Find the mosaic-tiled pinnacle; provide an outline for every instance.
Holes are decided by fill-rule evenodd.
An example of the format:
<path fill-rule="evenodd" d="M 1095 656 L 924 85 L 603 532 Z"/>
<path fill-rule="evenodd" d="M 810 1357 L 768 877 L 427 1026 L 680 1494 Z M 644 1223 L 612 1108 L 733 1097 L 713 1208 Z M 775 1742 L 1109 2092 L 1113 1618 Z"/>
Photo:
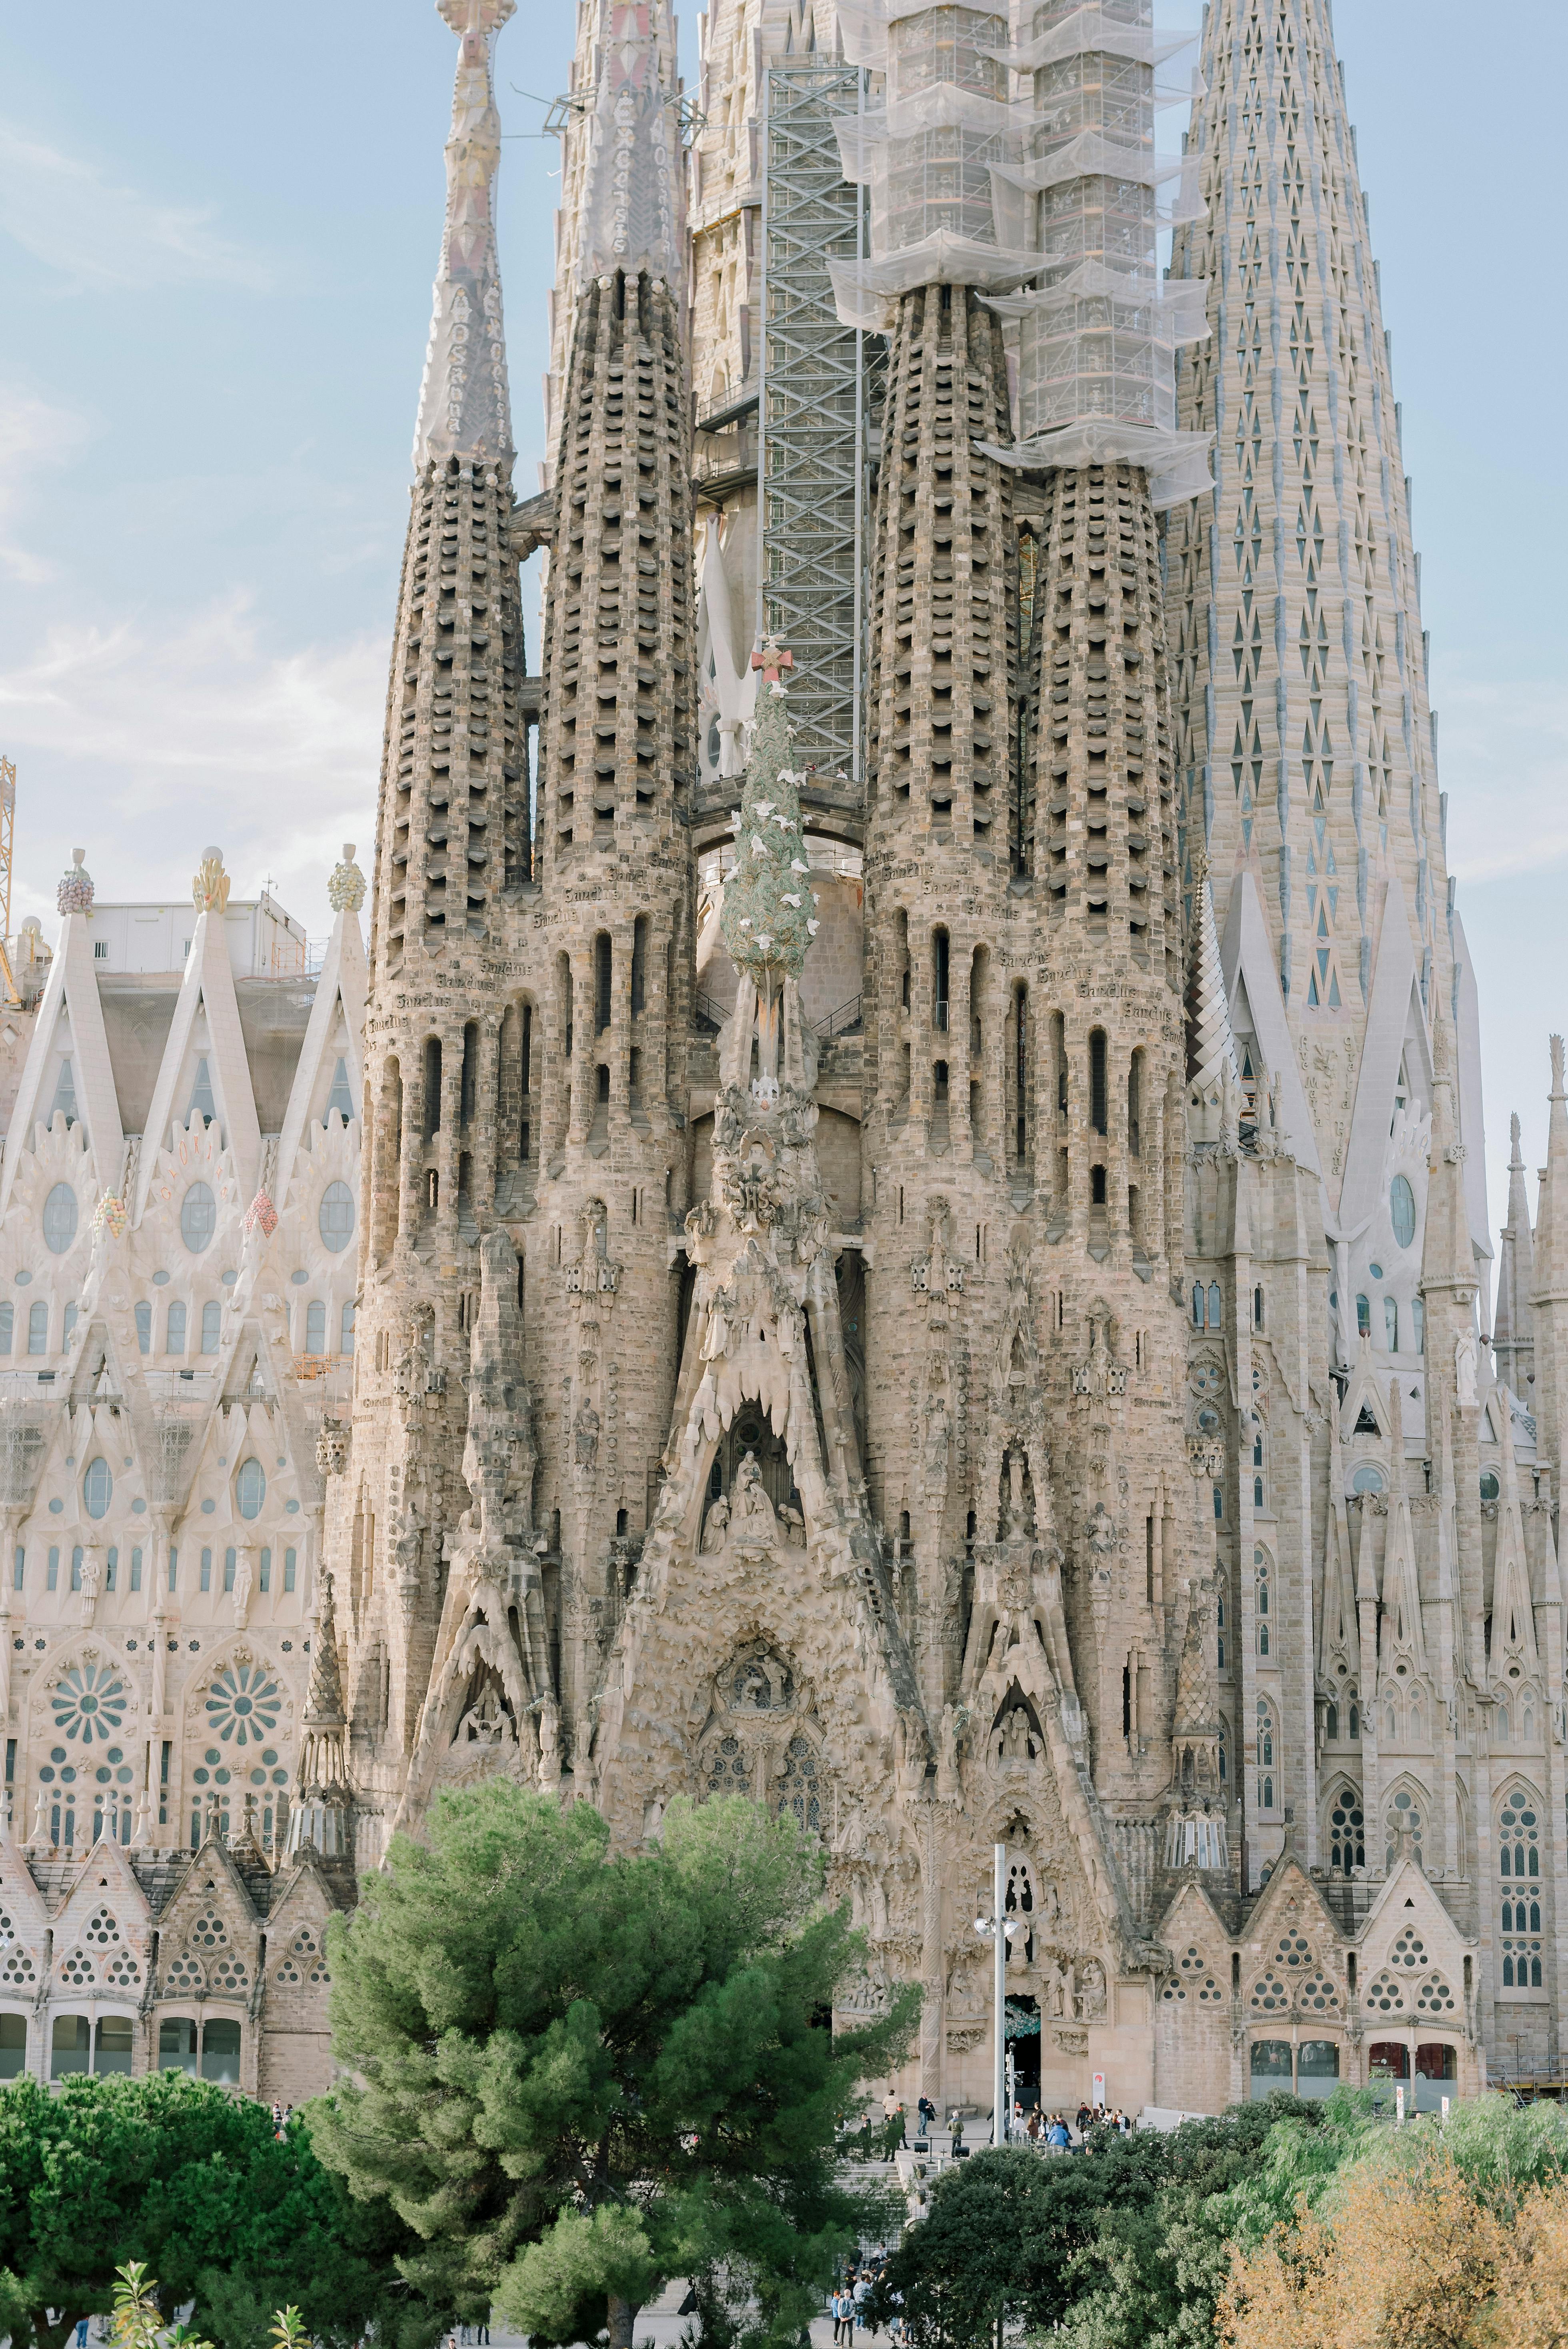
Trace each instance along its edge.
<path fill-rule="evenodd" d="M 682 215 L 674 28 L 667 0 L 602 0 L 599 78 L 592 119 L 592 148 L 584 183 L 579 270 L 583 279 L 620 271 L 673 282 L 682 274 Z"/>
<path fill-rule="evenodd" d="M 511 458 L 512 446 L 500 286 L 494 228 L 494 196 L 501 130 L 493 96 L 492 54 L 495 36 L 514 11 L 515 0 L 438 0 L 438 11 L 460 38 L 450 133 L 446 149 L 447 209 L 413 455 L 417 470 L 434 457 L 466 455 L 491 460 Z"/>

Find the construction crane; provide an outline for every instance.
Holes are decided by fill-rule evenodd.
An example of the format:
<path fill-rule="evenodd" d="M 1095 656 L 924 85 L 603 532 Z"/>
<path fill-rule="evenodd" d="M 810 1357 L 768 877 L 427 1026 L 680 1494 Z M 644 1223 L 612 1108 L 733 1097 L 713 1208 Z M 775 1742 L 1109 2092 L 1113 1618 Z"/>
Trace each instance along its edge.
<path fill-rule="evenodd" d="M 9 951 L 12 895 L 14 833 L 16 768 L 13 761 L 0 755 L 0 973 L 4 978 L 6 1009 L 20 1008 L 21 1000 L 13 970 Z"/>

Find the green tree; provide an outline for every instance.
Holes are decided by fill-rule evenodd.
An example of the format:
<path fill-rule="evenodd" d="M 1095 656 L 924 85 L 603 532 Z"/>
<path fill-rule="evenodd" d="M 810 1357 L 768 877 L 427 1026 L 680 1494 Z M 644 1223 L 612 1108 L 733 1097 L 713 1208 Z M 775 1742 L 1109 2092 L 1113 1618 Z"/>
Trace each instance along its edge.
<path fill-rule="evenodd" d="M 79 2316 L 108 2312 L 115 2302 L 117 2268 L 129 2259 L 157 2271 L 163 2307 L 195 2302 L 195 2323 L 226 2349 L 263 2349 L 274 2309 L 297 2302 L 313 2334 L 329 2344 L 355 2342 L 371 2322 L 401 2349 L 426 2349 L 441 2320 L 409 2291 L 392 2261 L 408 2238 L 387 2204 L 358 2204 L 315 2158 L 304 2128 L 296 2125 L 279 2141 L 264 2108 L 170 2070 L 141 2079 L 73 2077 L 53 2093 L 28 2076 L 0 2091 L 0 2333 L 9 2333 L 15 2349 L 59 2349 Z M 150 2288 L 142 2276 L 136 2286 L 143 2312 Z"/>
<path fill-rule="evenodd" d="M 916 2349 L 956 2349 L 991 2338 L 998 2318 L 1081 2349 L 1171 2349 L 1212 2339 L 1214 2307 L 1230 2269 L 1224 2197 L 1252 2169 L 1284 2113 L 1296 2112 L 1309 2128 L 1312 2108 L 1278 2096 L 1170 2133 L 1093 2131 L 1085 2151 L 1056 2158 L 1018 2147 L 984 2152 L 944 2174 L 932 2192 L 927 2214 L 891 2261 L 879 2311 L 898 2292 Z"/>
<path fill-rule="evenodd" d="M 358 2195 L 386 2196 L 421 2242 L 400 2264 L 418 2292 L 470 2321 L 496 2307 L 539 2344 L 593 2338 L 606 2325 L 614 2349 L 629 2349 L 636 2309 L 670 2277 L 743 2270 L 754 2282 L 758 2341 L 794 2342 L 867 2212 L 836 2176 L 834 2137 L 864 2075 L 885 2072 L 908 2044 L 918 1992 L 903 1993 L 872 2028 L 835 2036 L 822 2023 L 837 1986 L 861 1958 L 844 1912 L 821 1908 L 822 1861 L 796 1828 L 742 1798 L 669 1806 L 658 1848 L 617 1854 L 598 1815 L 495 1781 L 434 1804 L 424 1845 L 395 1837 L 385 1869 L 366 1882 L 357 1913 L 332 1928 L 334 2049 L 355 2077 L 310 2109 L 314 2142 Z"/>

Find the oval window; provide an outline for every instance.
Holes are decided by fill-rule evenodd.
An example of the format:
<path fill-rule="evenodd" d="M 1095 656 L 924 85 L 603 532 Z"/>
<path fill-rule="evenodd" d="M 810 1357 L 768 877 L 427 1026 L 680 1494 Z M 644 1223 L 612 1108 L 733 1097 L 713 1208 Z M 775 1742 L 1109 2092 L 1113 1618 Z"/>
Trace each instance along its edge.
<path fill-rule="evenodd" d="M 266 1483 L 264 1473 L 258 1460 L 253 1456 L 242 1463 L 236 1476 L 236 1498 L 241 1516 L 247 1520 L 253 1520 L 260 1513 L 265 1497 Z"/>
<path fill-rule="evenodd" d="M 1357 1468 L 1353 1475 L 1351 1488 L 1354 1494 L 1381 1494 L 1386 1488 L 1386 1480 L 1382 1470 L 1373 1464 L 1366 1463 Z"/>
<path fill-rule="evenodd" d="M 78 1223 L 78 1206 L 74 1189 L 67 1183 L 58 1183 L 52 1187 L 46 1199 L 43 1210 L 43 1233 L 46 1247 L 52 1253 L 62 1254 L 68 1249 L 76 1238 Z"/>
<path fill-rule="evenodd" d="M 85 1508 L 89 1517 L 96 1520 L 103 1519 L 108 1511 L 112 1493 L 112 1475 L 105 1457 L 98 1455 L 89 1462 L 83 1478 L 83 1497 Z"/>
<path fill-rule="evenodd" d="M 181 1229 L 186 1246 L 194 1253 L 201 1253 L 215 1236 L 216 1206 L 213 1192 L 204 1182 L 194 1182 L 187 1188 L 181 1210 Z"/>
<path fill-rule="evenodd" d="M 1480 1497 L 1485 1501 L 1496 1501 L 1500 1496 L 1500 1481 L 1496 1474 L 1489 1471 L 1482 1473 L 1480 1478 Z"/>
<path fill-rule="evenodd" d="M 1408 1178 L 1401 1174 L 1394 1178 L 1390 1187 L 1390 1211 L 1394 1235 L 1400 1248 L 1408 1248 L 1413 1243 L 1416 1227 L 1416 1212 L 1413 1192 Z"/>
<path fill-rule="evenodd" d="M 355 1226 L 355 1211 L 353 1195 L 347 1184 L 338 1179 L 327 1185 L 323 1195 L 318 1216 L 318 1226 L 323 1243 L 330 1252 L 342 1252 L 352 1237 Z"/>

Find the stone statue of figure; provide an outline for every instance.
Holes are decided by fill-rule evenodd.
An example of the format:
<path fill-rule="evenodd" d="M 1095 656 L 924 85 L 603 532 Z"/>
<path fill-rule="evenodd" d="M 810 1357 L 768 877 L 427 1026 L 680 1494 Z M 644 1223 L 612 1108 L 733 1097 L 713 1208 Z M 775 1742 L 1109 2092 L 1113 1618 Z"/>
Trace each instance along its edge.
<path fill-rule="evenodd" d="M 799 1510 L 787 1503 L 780 1506 L 776 1514 L 785 1528 L 786 1539 L 789 1546 L 799 1548 L 806 1547 L 806 1534 L 804 1519 Z"/>
<path fill-rule="evenodd" d="M 1477 1342 L 1473 1330 L 1461 1330 L 1456 1340 L 1455 1350 L 1456 1399 L 1460 1407 L 1474 1406 L 1478 1401 L 1477 1385 Z"/>
<path fill-rule="evenodd" d="M 547 1693 L 542 1702 L 539 1726 L 540 1746 L 540 1782 L 542 1790 L 552 1791 L 560 1786 L 562 1772 L 560 1744 L 560 1708 L 553 1696 Z"/>
<path fill-rule="evenodd" d="M 713 1555 L 721 1551 L 727 1535 L 730 1516 L 730 1505 L 722 1492 L 709 1505 L 699 1545 L 703 1553 Z"/>
<path fill-rule="evenodd" d="M 98 1592 L 101 1567 L 99 1553 L 93 1547 L 84 1549 L 80 1571 L 82 1596 L 88 1599 L 95 1599 Z"/>
<path fill-rule="evenodd" d="M 773 1507 L 762 1482 L 760 1471 L 754 1453 L 747 1451 L 736 1476 L 734 1513 L 738 1519 L 750 1523 L 765 1520 L 770 1526 L 774 1521 Z"/>
<path fill-rule="evenodd" d="M 1104 1970 L 1099 1961 L 1091 1958 L 1086 1961 L 1082 1969 L 1076 2004 L 1078 2017 L 1083 2020 L 1102 2017 L 1106 2010 L 1106 1982 Z"/>
<path fill-rule="evenodd" d="M 593 1465 L 596 1457 L 600 1429 L 600 1419 L 592 1403 L 585 1400 L 579 1407 L 573 1424 L 574 1448 L 577 1464 L 586 1467 Z"/>
<path fill-rule="evenodd" d="M 940 1390 L 934 1395 L 929 1411 L 924 1464 L 928 1484 L 939 1484 L 945 1479 L 948 1470 L 950 1442 L 950 1425 L 945 1398 Z"/>
<path fill-rule="evenodd" d="M 457 1734 L 456 1744 L 493 1746 L 509 1742 L 511 1731 L 510 1723 L 492 1684 L 487 1683 L 477 1702 L 462 1718 Z"/>
<path fill-rule="evenodd" d="M 1032 1758 L 1031 1723 L 1026 1709 L 1018 1705 L 1007 1717 L 1004 1732 L 1004 1751 L 1006 1759 L 1026 1762 Z"/>
<path fill-rule="evenodd" d="M 1052 2016 L 1065 2019 L 1068 2012 L 1070 1993 L 1070 1971 L 1053 1956 L 1045 1968 L 1045 1992 L 1047 2010 Z"/>
<path fill-rule="evenodd" d="M 248 1551 L 242 1550 L 237 1560 L 234 1588 L 232 1594 L 234 1619 L 237 1625 L 243 1623 L 253 1582 L 253 1568 Z"/>

